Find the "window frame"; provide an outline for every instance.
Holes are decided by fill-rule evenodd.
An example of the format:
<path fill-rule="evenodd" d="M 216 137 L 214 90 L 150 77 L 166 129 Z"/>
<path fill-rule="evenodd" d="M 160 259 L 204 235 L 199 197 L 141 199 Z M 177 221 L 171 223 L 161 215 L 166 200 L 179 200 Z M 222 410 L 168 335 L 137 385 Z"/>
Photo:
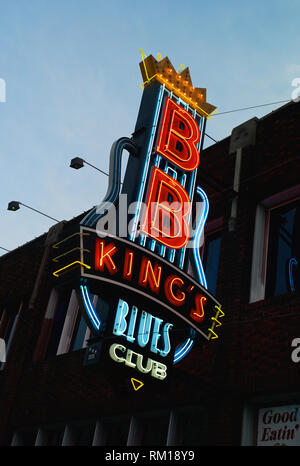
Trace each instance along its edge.
<path fill-rule="evenodd" d="M 220 254 L 218 264 L 218 272 L 216 280 L 216 291 L 217 293 L 219 278 L 219 267 L 221 255 L 222 241 L 222 233 L 224 229 L 224 217 L 220 216 L 208 222 L 205 226 L 204 233 L 202 236 L 200 245 L 201 249 L 201 258 L 205 275 L 206 277 L 205 265 L 204 261 L 206 252 L 207 238 L 215 235 L 219 234 L 221 235 L 220 242 L 221 240 L 220 249 Z"/>
<path fill-rule="evenodd" d="M 258 204 L 256 209 L 255 220 L 254 234 L 252 254 L 251 275 L 249 299 L 250 304 L 266 299 L 266 290 L 267 274 L 268 256 L 270 225 L 270 215 L 273 210 L 284 207 L 286 205 L 296 203 L 300 198 L 300 184 L 294 186 L 269 197 L 265 199 Z"/>

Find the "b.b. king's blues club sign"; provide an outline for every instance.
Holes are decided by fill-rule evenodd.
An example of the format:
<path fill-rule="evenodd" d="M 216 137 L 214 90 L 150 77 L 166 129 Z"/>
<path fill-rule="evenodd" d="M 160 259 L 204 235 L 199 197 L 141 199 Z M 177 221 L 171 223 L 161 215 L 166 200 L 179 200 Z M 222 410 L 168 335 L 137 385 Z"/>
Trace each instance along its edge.
<path fill-rule="evenodd" d="M 200 245 L 209 209 L 209 201 L 205 192 L 196 182 L 206 121 L 215 111 L 215 107 L 206 102 L 206 89 L 193 87 L 188 67 L 177 72 L 167 57 L 160 60 L 143 54 L 140 66 L 143 79 L 141 86 L 143 93 L 135 129 L 131 138 L 122 137 L 115 141 L 111 148 L 109 180 L 107 194 L 101 203 L 86 214 L 79 223 L 66 232 L 52 248 L 51 267 L 56 286 L 71 286 L 76 289 L 81 309 L 94 336 L 86 354 L 86 363 L 108 361 L 111 369 L 127 377 L 162 385 L 171 379 L 172 370 L 186 358 L 196 345 L 203 345 L 218 337 L 217 329 L 221 324 L 224 313 L 219 302 L 208 291 L 200 253 Z M 129 153 L 124 179 L 121 184 L 121 160 L 124 150 Z M 127 208 L 130 217 L 125 234 L 120 219 Z M 115 215 L 113 230 L 105 227 L 112 211 Z M 196 204 L 200 207 L 192 229 L 192 219 Z M 96 307 L 92 295 L 98 295 Z M 120 201 L 122 195 L 127 205 Z"/>

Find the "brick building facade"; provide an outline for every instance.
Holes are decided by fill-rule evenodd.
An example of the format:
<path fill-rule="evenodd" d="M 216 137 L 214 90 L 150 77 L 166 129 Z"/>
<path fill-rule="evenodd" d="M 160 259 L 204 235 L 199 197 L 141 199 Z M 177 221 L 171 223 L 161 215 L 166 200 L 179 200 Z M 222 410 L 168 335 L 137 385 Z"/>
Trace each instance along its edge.
<path fill-rule="evenodd" d="M 0 257 L 0 337 L 6 341 L 7 354 L 0 371 L 0 445 L 254 445 L 263 441 L 285 442 L 289 434 L 279 437 L 257 424 L 260 413 L 269 407 L 269 417 L 282 407 L 287 412 L 300 406 L 300 365 L 291 358 L 293 339 L 300 338 L 299 281 L 300 175 L 300 104 L 292 102 L 260 119 L 250 120 L 234 130 L 231 136 L 203 150 L 198 175 L 198 184 L 204 188 L 210 201 L 210 210 L 206 228 L 203 255 L 211 289 L 222 304 L 225 316 L 218 338 L 200 348 L 196 348 L 173 370 L 172 381 L 167 390 L 159 391 L 145 387 L 137 392 L 107 367 L 84 364 L 89 333 L 81 318 L 71 289 L 62 294 L 54 289 L 49 270 L 49 252 L 55 236 L 54 230 Z M 63 228 L 79 221 L 81 216 L 54 228 Z"/>

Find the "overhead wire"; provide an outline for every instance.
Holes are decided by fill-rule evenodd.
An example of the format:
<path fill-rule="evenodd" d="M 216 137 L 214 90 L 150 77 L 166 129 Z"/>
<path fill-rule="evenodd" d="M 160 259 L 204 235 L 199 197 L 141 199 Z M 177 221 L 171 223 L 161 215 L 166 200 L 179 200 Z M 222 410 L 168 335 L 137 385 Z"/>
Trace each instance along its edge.
<path fill-rule="evenodd" d="M 282 103 L 287 103 L 291 101 L 289 100 L 281 100 L 283 101 L 278 101 L 269 103 L 261 104 L 258 105 L 241 108 L 231 110 L 222 112 L 219 112 L 213 115 L 214 116 L 226 114 L 240 111 L 257 108 L 267 106 L 274 105 Z"/>
<path fill-rule="evenodd" d="M 268 103 L 261 104 L 253 106 L 246 107 L 230 110 L 222 112 L 215 113 L 213 116 L 215 116 L 227 114 L 242 111 L 257 108 L 268 106 L 275 105 L 283 103 L 287 103 L 291 101 L 289 100 L 283 100 L 279 101 Z M 215 139 L 211 136 L 209 134 L 205 133 L 205 134 L 208 138 L 212 140 L 216 143 L 219 142 L 219 141 Z"/>
<path fill-rule="evenodd" d="M 235 109 L 222 112 L 219 112 L 213 115 L 213 116 L 222 115 L 230 113 L 242 111 L 256 108 L 284 103 L 290 102 L 290 100 L 282 100 L 280 101 L 279 101 L 252 106 Z M 110 175 L 106 172 L 95 167 L 89 163 L 87 164 L 89 165 L 96 169 L 107 176 L 109 176 Z M 220 142 L 214 138 L 207 133 L 204 134 L 210 139 L 216 143 Z"/>

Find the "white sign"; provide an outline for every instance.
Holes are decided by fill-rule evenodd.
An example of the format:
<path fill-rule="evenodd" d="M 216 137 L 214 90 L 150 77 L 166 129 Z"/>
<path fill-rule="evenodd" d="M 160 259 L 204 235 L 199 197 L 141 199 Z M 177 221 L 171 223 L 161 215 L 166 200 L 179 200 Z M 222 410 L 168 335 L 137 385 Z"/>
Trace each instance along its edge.
<path fill-rule="evenodd" d="M 300 446 L 300 405 L 288 405 L 290 406 L 269 407 L 260 409 L 258 415 L 258 421 L 257 444 L 259 446 Z"/>

